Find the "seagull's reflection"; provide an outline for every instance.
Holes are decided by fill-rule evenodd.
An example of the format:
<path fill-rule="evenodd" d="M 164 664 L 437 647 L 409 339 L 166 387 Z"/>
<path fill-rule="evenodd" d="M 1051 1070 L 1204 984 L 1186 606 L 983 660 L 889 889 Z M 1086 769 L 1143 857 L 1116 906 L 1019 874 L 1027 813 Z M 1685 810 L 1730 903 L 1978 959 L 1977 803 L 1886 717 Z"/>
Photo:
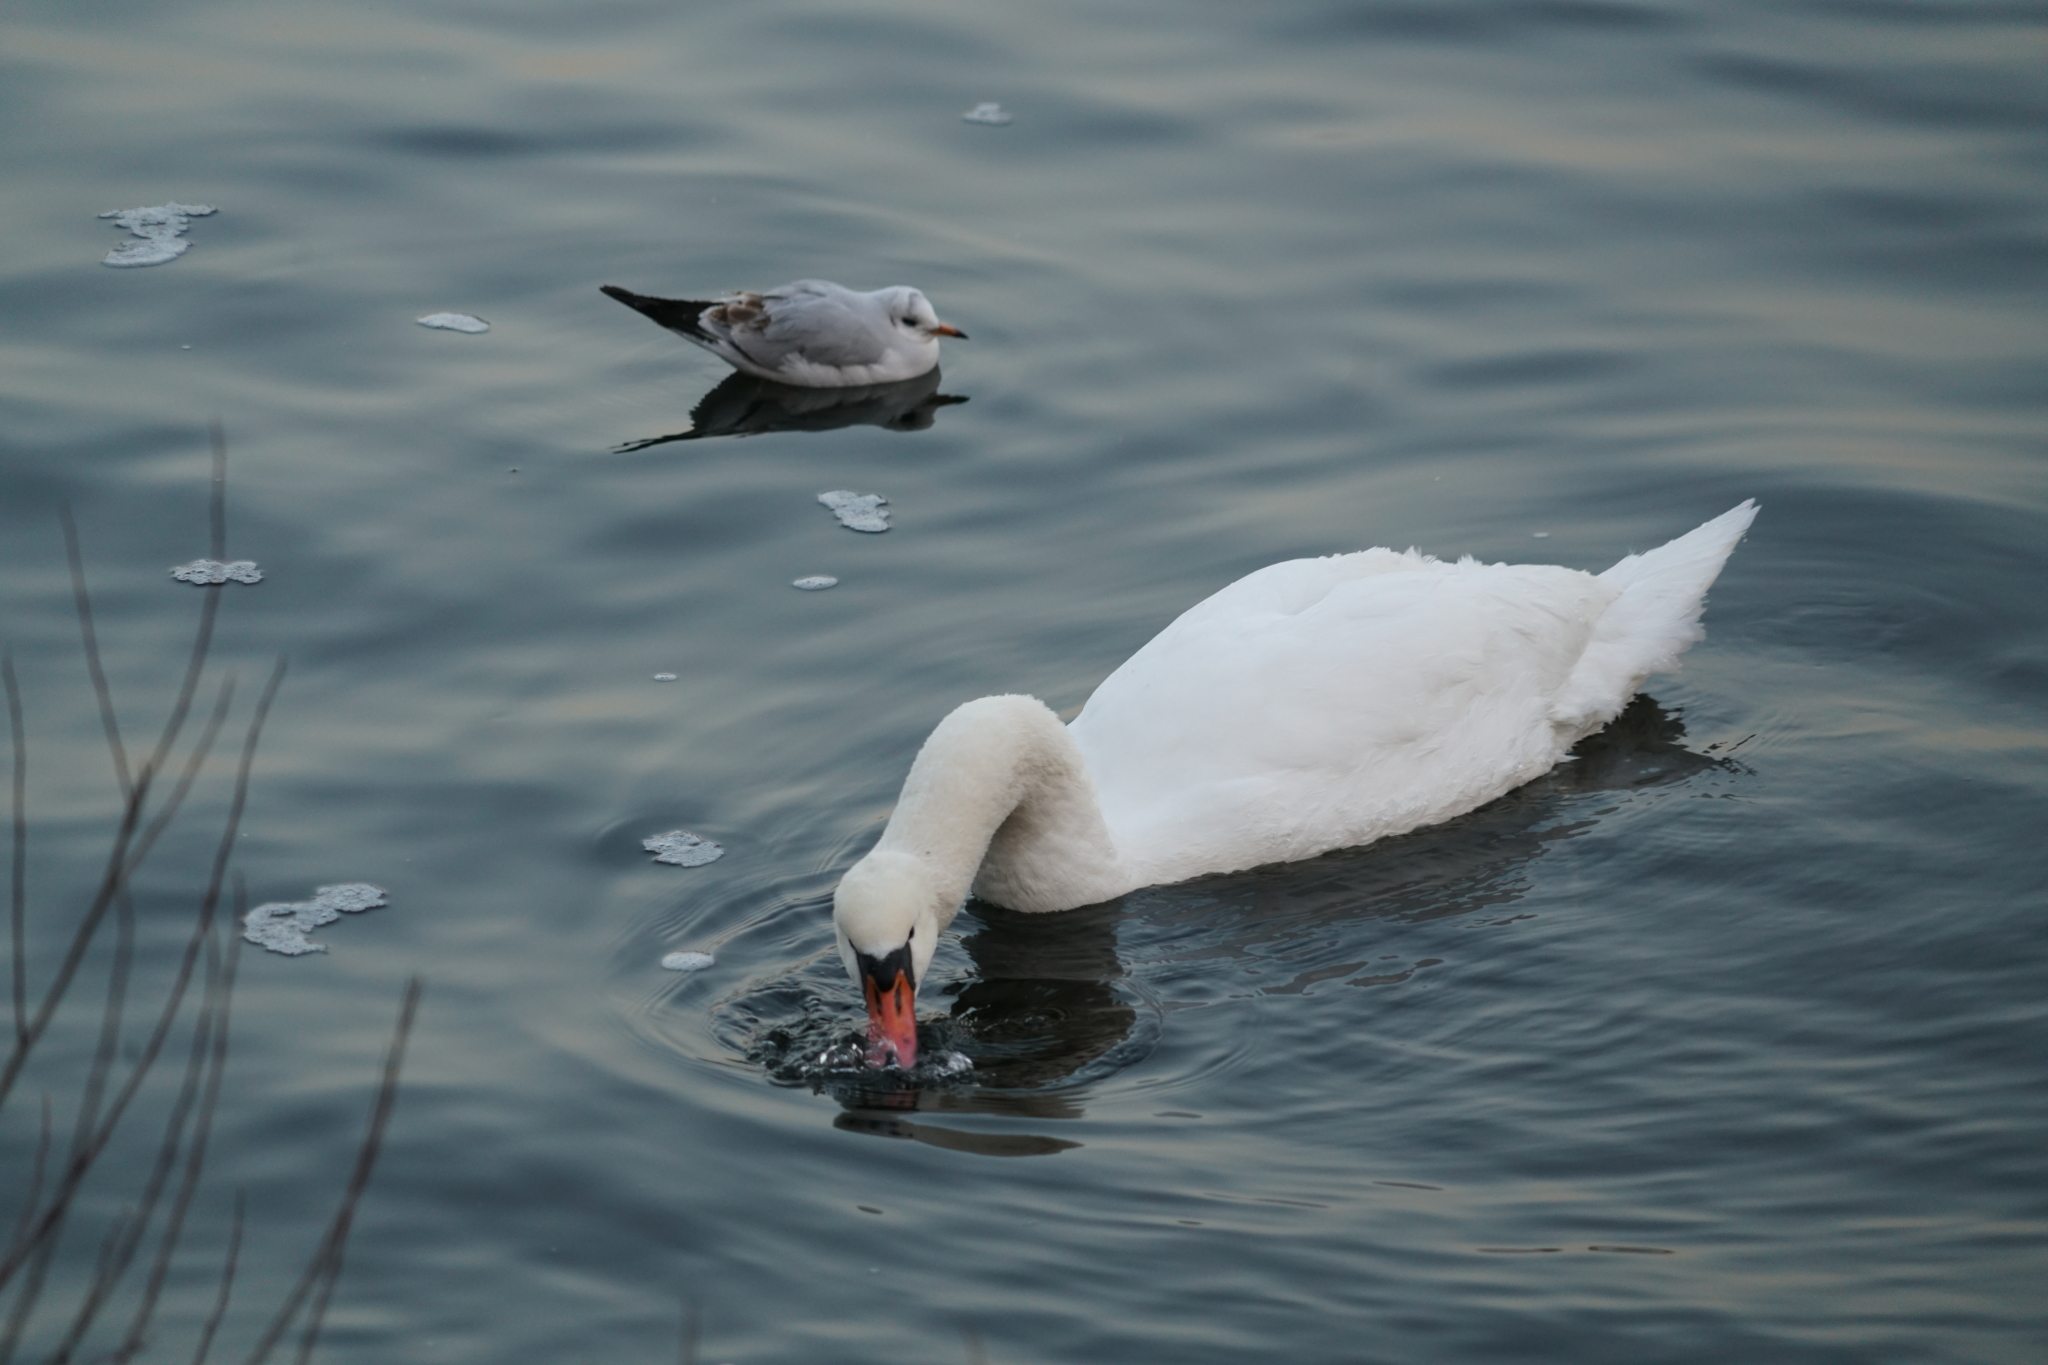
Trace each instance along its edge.
<path fill-rule="evenodd" d="M 953 992 L 948 1042 L 973 1058 L 972 1085 L 915 1088 L 885 1073 L 833 1091 L 847 1110 L 834 1120 L 840 1130 L 913 1140 L 984 1155 L 1048 1155 L 1079 1144 L 1039 1134 L 963 1130 L 922 1121 L 911 1114 L 964 1113 L 1047 1119 L 1081 1118 L 1087 1082 L 1149 1050 L 1149 1040 L 1133 1037 L 1152 1016 L 1130 978 L 1132 958 L 1215 964 L 1206 987 L 1176 990 L 1180 1005 L 1249 992 L 1292 994 L 1333 979 L 1363 986 L 1397 983 L 1415 970 L 1389 973 L 1340 944 L 1326 958 L 1299 949 L 1327 943 L 1330 926 L 1367 919 L 1415 922 L 1509 905 L 1527 893 L 1527 868 L 1553 844 L 1585 832 L 1594 819 L 1558 820 L 1569 802 L 1588 793 L 1635 790 L 1677 783 L 1709 769 L 1737 767 L 1723 756 L 1686 749 L 1682 721 L 1641 695 L 1609 727 L 1574 747 L 1572 761 L 1477 812 L 1431 828 L 1356 850 L 1132 894 L 1116 902 L 1048 915 L 1023 914 L 971 901 L 965 915 L 978 923 L 962 940 L 973 971 Z M 1119 933 L 1142 940 L 1119 955 Z M 1255 985 L 1242 969 L 1254 962 L 1262 969 Z"/>
<path fill-rule="evenodd" d="M 897 431 L 921 431 L 933 426 L 938 408 L 968 402 L 967 397 L 939 393 L 941 370 L 935 368 L 926 374 L 891 384 L 838 388 L 791 387 L 735 371 L 705 395 L 691 411 L 691 427 L 686 431 L 629 442 L 615 448 L 615 453 L 628 453 L 671 442 L 727 436 L 749 436 L 781 431 L 823 431 L 858 425 L 874 425 Z"/>

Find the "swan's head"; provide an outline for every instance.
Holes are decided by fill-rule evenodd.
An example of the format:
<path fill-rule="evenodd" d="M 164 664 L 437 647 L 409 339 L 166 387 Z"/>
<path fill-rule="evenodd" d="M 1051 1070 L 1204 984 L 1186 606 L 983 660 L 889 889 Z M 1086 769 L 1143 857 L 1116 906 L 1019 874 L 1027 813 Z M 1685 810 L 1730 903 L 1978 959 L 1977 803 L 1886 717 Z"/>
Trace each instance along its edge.
<path fill-rule="evenodd" d="M 838 949 L 853 982 L 862 991 L 868 1010 L 869 1062 L 876 1065 L 895 1064 L 907 1070 L 916 1063 L 915 993 L 934 955 L 942 921 L 944 893 L 923 861 L 905 853 L 877 850 L 853 866 L 843 877 L 834 896 L 834 919 Z"/>

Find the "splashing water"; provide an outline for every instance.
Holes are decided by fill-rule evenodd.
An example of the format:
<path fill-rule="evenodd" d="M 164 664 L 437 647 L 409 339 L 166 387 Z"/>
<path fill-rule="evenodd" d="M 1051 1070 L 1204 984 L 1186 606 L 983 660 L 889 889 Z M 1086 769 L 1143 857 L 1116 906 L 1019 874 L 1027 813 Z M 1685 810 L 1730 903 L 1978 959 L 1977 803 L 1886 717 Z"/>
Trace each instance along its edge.
<path fill-rule="evenodd" d="M 845 1016 L 815 1000 L 806 1002 L 800 1018 L 765 1028 L 746 1042 L 746 1060 L 762 1068 L 774 1084 L 791 1088 L 806 1087 L 816 1093 L 874 1089 L 922 1089 L 962 1082 L 974 1072 L 975 1062 L 955 1046 L 960 1040 L 956 1026 L 949 1020 L 922 1021 L 918 1024 L 919 1060 L 911 1070 L 869 1065 L 866 1035 L 847 1027 Z"/>

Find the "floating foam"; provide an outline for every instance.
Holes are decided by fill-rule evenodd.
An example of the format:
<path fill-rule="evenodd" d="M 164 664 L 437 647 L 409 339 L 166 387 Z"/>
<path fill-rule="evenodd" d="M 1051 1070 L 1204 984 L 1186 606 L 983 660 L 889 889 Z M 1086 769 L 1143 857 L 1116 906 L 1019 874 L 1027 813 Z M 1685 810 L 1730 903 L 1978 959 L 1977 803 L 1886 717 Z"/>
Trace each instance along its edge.
<path fill-rule="evenodd" d="M 97 216 L 131 232 L 133 237 L 119 245 L 102 260 L 105 266 L 124 268 L 158 265 L 175 259 L 186 252 L 191 244 L 181 239 L 191 218 L 212 215 L 218 211 L 214 207 L 170 202 L 165 205 L 105 212 Z"/>
<path fill-rule="evenodd" d="M 174 579 L 198 585 L 216 585 L 231 581 L 253 584 L 262 581 L 263 574 L 255 563 L 247 560 L 224 563 L 207 559 L 198 559 L 188 564 L 172 568 L 170 572 Z"/>
<path fill-rule="evenodd" d="M 813 591 L 828 589 L 837 585 L 839 581 L 836 577 L 825 575 L 812 575 L 793 580 L 792 586 L 800 590 Z"/>
<path fill-rule="evenodd" d="M 653 854 L 656 862 L 686 867 L 704 865 L 715 861 L 723 855 L 724 849 L 718 844 L 682 830 L 675 830 L 643 840 L 643 848 Z"/>
<path fill-rule="evenodd" d="M 711 954 L 698 951 L 677 951 L 665 955 L 661 960 L 660 965 L 667 970 L 678 972 L 691 972 L 703 970 L 715 964 L 715 957 Z"/>
<path fill-rule="evenodd" d="M 387 904 L 386 892 L 370 884 L 354 883 L 320 887 L 311 901 L 292 903 L 266 903 L 250 911 L 245 918 L 245 940 L 287 957 L 327 951 L 326 944 L 313 942 L 307 936 L 311 930 L 335 921 L 340 915 L 358 913 Z"/>
<path fill-rule="evenodd" d="M 819 493 L 817 501 L 831 509 L 841 525 L 858 532 L 879 533 L 889 530 L 889 512 L 882 510 L 888 499 L 872 494 L 856 494 L 846 489 Z"/>
<path fill-rule="evenodd" d="M 963 121 L 992 126 L 1001 126 L 1010 124 L 1013 120 L 1012 115 L 995 102 L 983 102 L 961 115 Z"/>
<path fill-rule="evenodd" d="M 652 675 L 653 680 L 661 682 L 672 682 L 677 680 L 678 675 L 671 672 L 660 672 Z"/>
<path fill-rule="evenodd" d="M 417 324 L 431 329 L 448 330 L 471 334 L 480 334 L 489 331 L 489 323 L 472 315 L 450 312 L 441 312 L 427 315 L 416 319 Z"/>

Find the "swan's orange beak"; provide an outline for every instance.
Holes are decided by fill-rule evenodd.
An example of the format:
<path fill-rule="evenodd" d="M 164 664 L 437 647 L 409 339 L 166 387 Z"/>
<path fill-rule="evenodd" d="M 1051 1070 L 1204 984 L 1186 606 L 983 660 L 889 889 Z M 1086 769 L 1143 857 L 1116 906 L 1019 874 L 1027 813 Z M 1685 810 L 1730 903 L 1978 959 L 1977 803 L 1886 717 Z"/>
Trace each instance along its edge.
<path fill-rule="evenodd" d="M 869 1018 L 867 1059 L 870 1065 L 881 1067 L 893 1063 L 906 1071 L 914 1068 L 917 1057 L 914 972 L 908 944 L 879 959 L 856 953 Z"/>
<path fill-rule="evenodd" d="M 941 323 L 929 329 L 930 334 L 936 336 L 946 336 L 953 337 L 963 340 L 969 339 L 967 334 L 952 326 Z"/>

